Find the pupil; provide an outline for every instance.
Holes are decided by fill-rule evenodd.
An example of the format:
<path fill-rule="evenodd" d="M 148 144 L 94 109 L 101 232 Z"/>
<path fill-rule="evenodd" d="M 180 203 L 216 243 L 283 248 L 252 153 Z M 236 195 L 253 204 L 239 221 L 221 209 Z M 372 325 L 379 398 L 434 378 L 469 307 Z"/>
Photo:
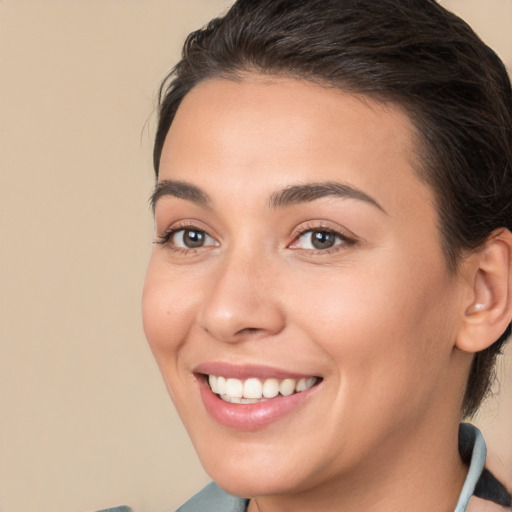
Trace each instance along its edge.
<path fill-rule="evenodd" d="M 192 230 L 186 230 L 183 237 L 184 244 L 189 248 L 194 248 L 201 247 L 204 243 L 204 233 L 200 231 Z"/>
<path fill-rule="evenodd" d="M 312 245 L 317 249 L 324 249 L 333 247 L 335 241 L 335 237 L 332 233 L 324 231 L 315 231 L 312 236 Z"/>

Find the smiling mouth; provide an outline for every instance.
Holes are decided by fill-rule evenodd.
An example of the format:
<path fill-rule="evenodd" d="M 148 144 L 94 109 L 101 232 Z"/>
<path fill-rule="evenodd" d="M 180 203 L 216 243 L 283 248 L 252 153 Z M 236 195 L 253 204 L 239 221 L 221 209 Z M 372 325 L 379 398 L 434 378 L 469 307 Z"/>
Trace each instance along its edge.
<path fill-rule="evenodd" d="M 282 379 L 270 378 L 263 380 L 256 378 L 250 378 L 243 380 L 212 375 L 205 375 L 206 379 L 213 393 L 219 396 L 225 402 L 241 404 L 252 404 L 266 401 L 279 396 L 288 396 L 306 391 L 319 383 L 321 379 L 317 377 L 304 377 L 299 379 L 289 378 Z"/>

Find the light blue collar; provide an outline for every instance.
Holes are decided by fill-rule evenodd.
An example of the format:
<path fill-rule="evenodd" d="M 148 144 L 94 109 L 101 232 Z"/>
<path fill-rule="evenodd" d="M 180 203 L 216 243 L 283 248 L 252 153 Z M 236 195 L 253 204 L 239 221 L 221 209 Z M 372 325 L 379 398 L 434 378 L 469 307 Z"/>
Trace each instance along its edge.
<path fill-rule="evenodd" d="M 466 478 L 454 512 L 464 512 L 471 497 L 474 493 L 475 488 L 484 468 L 487 452 L 485 441 L 480 431 L 474 426 L 468 423 L 460 424 L 459 438 L 466 438 L 473 446 L 468 473 Z"/>

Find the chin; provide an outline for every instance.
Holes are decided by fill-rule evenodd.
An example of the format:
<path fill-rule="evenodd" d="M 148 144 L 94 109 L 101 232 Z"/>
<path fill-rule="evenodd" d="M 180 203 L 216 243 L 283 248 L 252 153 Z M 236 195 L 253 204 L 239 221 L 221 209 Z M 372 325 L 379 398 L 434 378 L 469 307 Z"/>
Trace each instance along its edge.
<path fill-rule="evenodd" d="M 223 490 L 232 495 L 247 498 L 262 496 L 285 494 L 305 490 L 307 483 L 312 481 L 313 466 L 310 460 L 303 462 L 295 460 L 291 453 L 287 455 L 268 448 L 262 450 L 262 446 L 254 446 L 258 453 L 251 452 L 251 447 L 236 449 L 232 451 L 226 449 L 223 456 L 212 454 L 205 455 L 199 452 L 201 463 L 208 474 Z"/>
<path fill-rule="evenodd" d="M 289 478 L 283 479 L 276 475 L 275 477 L 266 475 L 264 477 L 261 470 L 242 471 L 238 472 L 233 468 L 235 470 L 221 471 L 215 470 L 208 473 L 212 479 L 225 491 L 234 496 L 246 498 L 252 498 L 261 496 L 280 495 L 295 491 L 297 487 Z"/>

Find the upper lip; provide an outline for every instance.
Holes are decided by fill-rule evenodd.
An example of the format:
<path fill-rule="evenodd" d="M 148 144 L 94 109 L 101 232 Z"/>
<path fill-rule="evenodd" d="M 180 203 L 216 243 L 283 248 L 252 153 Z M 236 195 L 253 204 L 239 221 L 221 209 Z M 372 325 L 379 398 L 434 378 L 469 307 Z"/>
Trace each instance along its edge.
<path fill-rule="evenodd" d="M 318 376 L 310 373 L 295 372 L 271 366 L 251 364 L 235 365 L 224 362 L 211 362 L 199 363 L 199 365 L 194 368 L 193 372 L 197 374 L 202 374 L 220 376 L 231 378 L 236 378 L 241 380 L 251 378 L 258 378 L 263 379 L 272 378 L 281 379 L 292 378 L 297 379 Z"/>

